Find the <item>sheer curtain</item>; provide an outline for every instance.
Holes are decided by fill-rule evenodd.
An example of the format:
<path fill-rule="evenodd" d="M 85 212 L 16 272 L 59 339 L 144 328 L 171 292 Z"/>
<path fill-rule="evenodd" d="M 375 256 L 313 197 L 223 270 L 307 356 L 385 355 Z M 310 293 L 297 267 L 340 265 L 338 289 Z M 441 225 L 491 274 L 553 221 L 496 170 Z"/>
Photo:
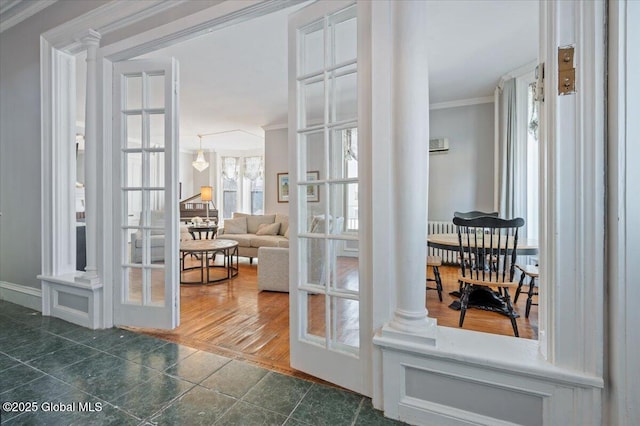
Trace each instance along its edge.
<path fill-rule="evenodd" d="M 527 198 L 526 175 L 526 147 L 519 143 L 518 130 L 517 92 L 516 79 L 512 78 L 504 82 L 499 98 L 499 140 L 498 144 L 499 156 L 499 212 L 501 217 L 506 218 L 522 217 L 526 219 L 527 212 L 526 203 Z"/>

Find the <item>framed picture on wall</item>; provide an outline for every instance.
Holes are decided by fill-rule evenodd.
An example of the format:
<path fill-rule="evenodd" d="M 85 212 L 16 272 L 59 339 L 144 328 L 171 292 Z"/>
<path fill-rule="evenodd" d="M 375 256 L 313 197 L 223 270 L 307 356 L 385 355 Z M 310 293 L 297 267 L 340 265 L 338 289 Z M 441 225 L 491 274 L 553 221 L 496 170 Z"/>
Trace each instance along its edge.
<path fill-rule="evenodd" d="M 288 173 L 277 173 L 277 201 L 280 203 L 285 203 L 289 201 L 289 178 Z"/>
<path fill-rule="evenodd" d="M 289 197 L 290 185 L 288 173 L 277 173 L 277 201 L 280 203 L 285 203 L 289 201 Z M 306 195 L 307 193 L 307 202 L 319 202 L 319 185 L 307 185 Z M 307 173 L 306 181 L 314 181 L 319 180 L 319 171 L 311 171 Z"/>
<path fill-rule="evenodd" d="M 319 202 L 319 185 L 307 185 L 307 202 Z M 319 180 L 319 171 L 311 171 L 307 173 L 307 181 L 315 181 Z"/>

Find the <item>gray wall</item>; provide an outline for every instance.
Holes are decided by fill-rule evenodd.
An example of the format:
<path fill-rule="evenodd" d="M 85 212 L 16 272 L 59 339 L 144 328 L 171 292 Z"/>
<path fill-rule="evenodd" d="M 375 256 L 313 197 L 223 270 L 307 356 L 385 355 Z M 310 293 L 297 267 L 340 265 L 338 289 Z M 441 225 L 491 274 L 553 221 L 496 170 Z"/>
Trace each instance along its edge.
<path fill-rule="evenodd" d="M 447 221 L 452 219 L 454 211 L 464 211 L 475 210 L 488 211 L 493 210 L 494 167 L 493 162 L 494 138 L 494 104 L 490 103 L 469 106 L 434 110 L 430 111 L 430 138 L 445 137 L 449 139 L 449 150 L 442 153 L 430 153 L 429 158 L 429 201 L 428 220 L 437 221 Z"/>
<path fill-rule="evenodd" d="M 288 163 L 288 128 L 281 129 L 265 131 L 265 213 L 272 214 L 274 213 L 289 214 L 289 203 L 277 203 L 277 173 L 289 172 Z"/>
<path fill-rule="evenodd" d="M 41 272 L 41 237 L 40 200 L 41 196 L 40 113 L 40 34 L 107 2 L 93 1 L 60 0 L 53 5 L 4 32 L 0 36 L 0 212 L 0 280 L 40 289 L 40 282 L 35 276 Z"/>

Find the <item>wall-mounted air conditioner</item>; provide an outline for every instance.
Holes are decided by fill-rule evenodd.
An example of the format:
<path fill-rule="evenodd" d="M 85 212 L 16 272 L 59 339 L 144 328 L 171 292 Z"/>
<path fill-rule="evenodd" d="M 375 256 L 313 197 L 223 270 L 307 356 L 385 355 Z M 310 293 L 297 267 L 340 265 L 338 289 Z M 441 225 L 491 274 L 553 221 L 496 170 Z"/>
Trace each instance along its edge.
<path fill-rule="evenodd" d="M 439 152 L 448 151 L 449 147 L 448 139 L 446 138 L 437 138 L 435 139 L 430 139 L 429 142 L 429 152 Z"/>

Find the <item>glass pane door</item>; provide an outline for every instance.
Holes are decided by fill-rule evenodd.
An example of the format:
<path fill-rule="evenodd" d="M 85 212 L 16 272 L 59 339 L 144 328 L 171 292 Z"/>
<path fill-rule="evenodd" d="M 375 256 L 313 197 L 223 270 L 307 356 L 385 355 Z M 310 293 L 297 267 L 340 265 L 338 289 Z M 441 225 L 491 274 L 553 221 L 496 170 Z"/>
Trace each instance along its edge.
<path fill-rule="evenodd" d="M 362 379 L 361 315 L 362 311 L 358 244 L 360 237 L 357 202 L 359 183 L 357 148 L 358 109 L 357 4 L 333 1 L 316 3 L 294 14 L 290 24 L 290 40 L 295 40 L 295 46 L 290 45 L 290 88 L 295 86 L 294 98 L 295 111 L 290 111 L 291 141 L 295 143 L 295 162 L 292 175 L 295 189 L 290 198 L 296 225 L 293 248 L 295 292 L 291 296 L 291 361 L 293 367 L 359 392 L 366 392 Z"/>
<path fill-rule="evenodd" d="M 114 316 L 116 324 L 160 328 L 175 328 L 179 319 L 177 261 L 178 255 L 176 173 L 176 131 L 177 116 L 175 86 L 177 66 L 174 60 L 150 60 L 121 62 L 114 65 L 114 138 L 118 142 L 114 162 L 118 171 L 114 186 L 115 206 L 118 231 L 116 236 L 118 279 L 115 291 Z"/>

